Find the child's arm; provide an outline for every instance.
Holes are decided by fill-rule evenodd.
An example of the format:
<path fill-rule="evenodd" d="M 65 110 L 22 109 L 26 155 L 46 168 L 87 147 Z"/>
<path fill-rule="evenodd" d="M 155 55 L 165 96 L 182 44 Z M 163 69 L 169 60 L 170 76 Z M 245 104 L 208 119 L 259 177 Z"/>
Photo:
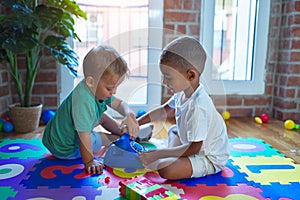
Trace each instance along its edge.
<path fill-rule="evenodd" d="M 140 158 L 144 166 L 146 166 L 157 160 L 162 158 L 175 157 L 185 157 L 196 154 L 197 153 L 200 151 L 202 145 L 202 141 L 198 142 L 193 142 L 189 144 L 185 144 L 174 147 L 171 147 L 163 149 L 159 149 L 142 153 L 140 153 Z"/>
<path fill-rule="evenodd" d="M 120 127 L 121 128 L 126 125 L 129 133 L 132 137 L 136 137 L 139 130 L 139 125 L 136 119 L 133 111 L 132 111 L 127 103 L 117 98 L 116 97 L 110 105 L 111 107 L 112 108 L 117 111 L 125 117 L 123 121 L 121 122 Z"/>
<path fill-rule="evenodd" d="M 116 135 L 117 135 L 121 136 L 123 132 L 124 131 L 120 128 L 120 124 L 117 121 L 107 114 L 105 113 L 103 113 L 101 119 L 99 123 L 100 123 L 103 128 L 112 133 Z"/>
<path fill-rule="evenodd" d="M 82 159 L 85 168 L 90 175 L 90 173 L 95 174 L 101 174 L 103 171 L 103 163 L 99 162 L 99 161 L 94 159 L 94 156 L 92 150 L 92 144 L 89 132 L 78 132 L 79 138 L 79 146 Z"/>
<path fill-rule="evenodd" d="M 139 118 L 138 117 L 138 121 L 139 125 L 141 125 L 155 121 L 160 121 L 158 120 L 166 119 L 169 112 L 173 110 L 167 103 L 164 104 L 150 111 Z"/>

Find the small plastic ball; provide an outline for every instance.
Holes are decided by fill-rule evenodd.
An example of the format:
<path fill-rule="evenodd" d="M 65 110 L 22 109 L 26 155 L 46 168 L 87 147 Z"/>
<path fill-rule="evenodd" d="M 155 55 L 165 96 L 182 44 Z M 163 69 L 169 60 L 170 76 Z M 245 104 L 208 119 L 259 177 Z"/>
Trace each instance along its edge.
<path fill-rule="evenodd" d="M 110 177 L 105 177 L 104 180 L 104 182 L 108 184 L 110 181 Z"/>
<path fill-rule="evenodd" d="M 222 111 L 222 116 L 224 120 L 229 120 L 230 118 L 230 112 L 226 111 L 224 111 L 223 113 Z"/>
<path fill-rule="evenodd" d="M 44 111 L 43 112 L 41 118 L 43 122 L 48 123 L 50 120 L 55 114 L 55 112 L 51 110 L 46 110 Z"/>
<path fill-rule="evenodd" d="M 271 118 L 267 115 L 269 114 L 263 113 L 260 117 L 263 123 L 267 123 L 269 120 Z"/>
<path fill-rule="evenodd" d="M 300 128 L 300 124 L 295 124 L 294 127 L 295 130 L 299 130 Z"/>
<path fill-rule="evenodd" d="M 14 127 L 12 123 L 8 122 L 4 122 L 2 126 L 2 129 L 3 131 L 8 133 L 9 132 L 13 131 Z"/>
<path fill-rule="evenodd" d="M 3 123 L 4 122 L 0 121 L 0 133 L 2 131 Z"/>
<path fill-rule="evenodd" d="M 4 119 L 4 120 L 8 122 L 12 123 L 12 119 L 10 117 L 6 116 L 2 118 Z"/>
<path fill-rule="evenodd" d="M 286 120 L 284 123 L 285 128 L 289 130 L 292 130 L 294 128 L 295 124 L 293 120 Z"/>
<path fill-rule="evenodd" d="M 146 115 L 146 111 L 142 110 L 139 110 L 136 117 L 138 118 L 144 115 L 145 113 Z"/>
<path fill-rule="evenodd" d="M 255 117 L 254 119 L 256 123 L 261 124 L 263 123 L 262 119 L 259 117 Z"/>

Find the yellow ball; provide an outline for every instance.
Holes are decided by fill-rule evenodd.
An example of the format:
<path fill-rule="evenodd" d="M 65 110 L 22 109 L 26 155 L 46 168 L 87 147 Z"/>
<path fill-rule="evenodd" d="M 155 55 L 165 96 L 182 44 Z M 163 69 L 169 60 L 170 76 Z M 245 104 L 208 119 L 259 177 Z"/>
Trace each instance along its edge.
<path fill-rule="evenodd" d="M 263 123 L 260 117 L 255 117 L 254 119 L 256 123 L 261 124 Z"/>
<path fill-rule="evenodd" d="M 230 118 L 230 112 L 226 111 L 225 110 L 222 114 L 223 119 L 225 120 L 229 120 Z"/>
<path fill-rule="evenodd" d="M 293 120 L 286 120 L 284 123 L 285 128 L 291 130 L 295 127 L 295 124 Z"/>

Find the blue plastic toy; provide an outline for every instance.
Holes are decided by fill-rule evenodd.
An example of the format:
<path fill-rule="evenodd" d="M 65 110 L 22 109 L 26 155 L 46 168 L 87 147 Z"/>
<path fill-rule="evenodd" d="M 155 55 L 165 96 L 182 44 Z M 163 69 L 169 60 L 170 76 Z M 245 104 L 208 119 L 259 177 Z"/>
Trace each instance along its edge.
<path fill-rule="evenodd" d="M 138 118 L 144 115 L 145 113 L 146 115 L 146 111 L 142 110 L 139 110 L 136 117 Z"/>
<path fill-rule="evenodd" d="M 141 152 L 145 152 L 148 150 L 147 149 L 138 143 L 133 140 L 131 140 L 129 135 L 128 133 L 124 133 L 120 138 L 113 142 L 112 142 L 110 146 L 109 146 L 104 158 L 104 164 L 111 167 L 126 168 L 144 168 L 144 167 L 141 162 L 138 154 Z"/>
<path fill-rule="evenodd" d="M 2 130 L 7 133 L 13 131 L 14 127 L 12 123 L 6 121 L 4 122 L 3 122 L 2 126 Z"/>
<path fill-rule="evenodd" d="M 42 121 L 47 124 L 50 120 L 55 114 L 55 112 L 51 110 L 44 110 L 41 117 Z"/>

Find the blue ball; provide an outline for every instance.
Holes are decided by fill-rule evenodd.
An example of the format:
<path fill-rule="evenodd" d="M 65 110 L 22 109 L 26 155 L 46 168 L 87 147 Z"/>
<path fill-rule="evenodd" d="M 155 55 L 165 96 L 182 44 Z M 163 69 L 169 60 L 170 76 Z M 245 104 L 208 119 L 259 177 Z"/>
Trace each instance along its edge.
<path fill-rule="evenodd" d="M 48 123 L 50 120 L 55 114 L 55 112 L 51 110 L 46 110 L 44 111 L 43 112 L 41 118 L 43 122 Z"/>
<path fill-rule="evenodd" d="M 137 118 L 138 118 L 144 115 L 145 113 L 146 115 L 146 111 L 142 110 L 139 110 L 137 114 Z"/>
<path fill-rule="evenodd" d="M 9 132 L 13 131 L 14 127 L 12 123 L 8 122 L 4 122 L 2 126 L 2 129 L 3 131 L 8 133 Z"/>

